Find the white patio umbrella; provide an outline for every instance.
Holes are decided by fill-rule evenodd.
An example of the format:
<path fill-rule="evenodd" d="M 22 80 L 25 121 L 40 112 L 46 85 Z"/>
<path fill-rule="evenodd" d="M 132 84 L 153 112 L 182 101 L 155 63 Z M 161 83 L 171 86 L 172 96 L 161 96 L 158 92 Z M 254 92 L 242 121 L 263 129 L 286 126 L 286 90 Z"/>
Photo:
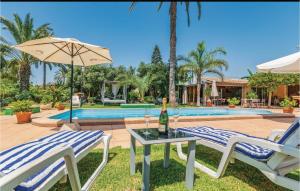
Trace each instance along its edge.
<path fill-rule="evenodd" d="M 71 77 L 70 100 L 70 123 L 72 123 L 72 106 L 73 84 L 73 71 L 74 65 L 85 66 L 90 66 L 100 64 L 108 63 L 112 63 L 112 59 L 110 55 L 109 49 L 102 47 L 81 42 L 79 40 L 72 38 L 63 38 L 51 37 L 41 38 L 42 39 L 31 40 L 15 46 L 12 46 L 15 48 L 31 55 L 44 62 L 50 62 L 64 64 L 71 64 Z"/>
<path fill-rule="evenodd" d="M 264 63 L 256 66 L 258 72 L 263 72 L 282 73 L 300 73 L 300 51 L 295 53 L 294 53 L 284 57 L 279 58 L 275 60 Z"/>
<path fill-rule="evenodd" d="M 216 82 L 217 81 L 213 80 L 212 85 L 211 95 L 212 97 L 216 97 L 219 96 L 217 89 Z"/>
<path fill-rule="evenodd" d="M 212 85 L 211 96 L 215 98 L 215 97 L 219 96 L 216 84 L 216 82 L 217 81 L 213 80 Z M 215 100 L 214 101 L 215 103 Z"/>

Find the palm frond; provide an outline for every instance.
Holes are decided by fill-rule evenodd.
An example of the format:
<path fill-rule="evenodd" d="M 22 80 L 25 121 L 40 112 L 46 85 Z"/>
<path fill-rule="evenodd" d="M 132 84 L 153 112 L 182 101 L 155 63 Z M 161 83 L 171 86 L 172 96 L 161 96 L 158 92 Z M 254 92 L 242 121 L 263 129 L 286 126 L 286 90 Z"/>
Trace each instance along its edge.
<path fill-rule="evenodd" d="M 189 1 L 185 2 L 185 9 L 187 16 L 187 23 L 189 27 L 190 25 L 190 20 L 189 7 L 189 2 L 187 2 Z"/>
<path fill-rule="evenodd" d="M 16 25 L 15 25 L 19 32 L 19 34 L 23 34 L 23 29 L 24 31 L 23 24 L 23 23 L 20 17 L 18 16 L 20 15 L 14 14 L 13 13 L 14 20 Z"/>
<path fill-rule="evenodd" d="M 161 11 L 160 10 L 163 4 L 163 2 L 162 0 L 159 4 L 158 9 L 157 7 L 157 11 Z"/>
<path fill-rule="evenodd" d="M 224 74 L 220 71 L 216 69 L 209 69 L 205 71 L 204 74 L 214 74 L 221 78 L 223 82 L 224 77 Z"/>
<path fill-rule="evenodd" d="M 201 4 L 198 0 L 197 4 L 198 12 L 198 20 L 200 20 L 202 12 L 202 9 Z"/>
<path fill-rule="evenodd" d="M 198 73 L 200 68 L 199 67 L 197 64 L 198 63 L 192 62 L 188 62 L 190 63 L 184 63 L 186 64 L 182 65 L 182 70 L 186 71 L 190 71 L 194 73 Z"/>
<path fill-rule="evenodd" d="M 177 56 L 177 59 L 176 60 L 178 61 L 191 62 L 191 59 L 182 55 Z"/>
<path fill-rule="evenodd" d="M 22 40 L 24 41 L 31 40 L 33 35 L 32 32 L 33 34 L 33 17 L 32 19 L 29 13 L 25 16 L 25 18 L 23 27 L 23 31 L 22 34 L 24 35 Z"/>
<path fill-rule="evenodd" d="M 208 69 L 215 68 L 219 68 L 221 71 L 224 67 L 225 70 L 227 70 L 229 66 L 226 60 L 222 59 L 214 59 L 210 60 L 206 65 L 207 70 Z"/>
<path fill-rule="evenodd" d="M 222 47 L 218 47 L 213 50 L 208 53 L 211 54 L 213 56 L 215 56 L 219 54 L 224 55 L 228 54 L 227 53 L 226 50 Z"/>
<path fill-rule="evenodd" d="M 14 23 L 5 18 L 6 17 L 0 16 L 0 24 L 1 22 L 4 26 L 4 29 L 8 30 L 8 31 L 14 38 L 17 43 L 21 43 L 22 41 L 20 34 L 17 28 Z"/>
<path fill-rule="evenodd" d="M 135 7 L 137 2 L 133 1 L 130 6 L 129 9 L 130 12 L 134 10 Z"/>

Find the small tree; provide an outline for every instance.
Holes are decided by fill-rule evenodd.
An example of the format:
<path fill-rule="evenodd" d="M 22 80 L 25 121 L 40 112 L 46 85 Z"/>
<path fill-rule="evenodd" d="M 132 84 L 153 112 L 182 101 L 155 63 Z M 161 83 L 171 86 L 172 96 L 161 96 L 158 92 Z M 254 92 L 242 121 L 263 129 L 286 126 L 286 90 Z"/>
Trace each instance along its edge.
<path fill-rule="evenodd" d="M 279 85 L 283 84 L 283 76 L 279 74 L 271 73 L 256 73 L 252 75 L 251 75 L 249 79 L 249 82 L 250 86 L 255 87 L 265 87 L 268 93 L 268 105 L 270 108 L 271 104 L 272 92 L 277 89 Z"/>

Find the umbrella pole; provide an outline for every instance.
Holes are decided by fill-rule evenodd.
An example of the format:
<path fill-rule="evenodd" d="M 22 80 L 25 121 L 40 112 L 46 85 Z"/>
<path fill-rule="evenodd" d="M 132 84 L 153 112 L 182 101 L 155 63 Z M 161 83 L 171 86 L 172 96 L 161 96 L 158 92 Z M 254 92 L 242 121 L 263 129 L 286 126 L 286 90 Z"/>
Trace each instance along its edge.
<path fill-rule="evenodd" d="M 73 59 L 72 57 L 71 72 L 71 82 L 70 97 L 70 119 L 69 120 L 71 124 L 72 122 L 72 102 L 73 88 L 73 66 L 74 68 L 73 63 Z"/>
<path fill-rule="evenodd" d="M 72 104 L 73 88 L 73 67 L 74 69 L 73 62 L 73 45 L 72 43 L 71 53 L 72 51 L 71 58 L 71 81 L 70 96 L 70 113 L 69 122 L 72 123 Z"/>

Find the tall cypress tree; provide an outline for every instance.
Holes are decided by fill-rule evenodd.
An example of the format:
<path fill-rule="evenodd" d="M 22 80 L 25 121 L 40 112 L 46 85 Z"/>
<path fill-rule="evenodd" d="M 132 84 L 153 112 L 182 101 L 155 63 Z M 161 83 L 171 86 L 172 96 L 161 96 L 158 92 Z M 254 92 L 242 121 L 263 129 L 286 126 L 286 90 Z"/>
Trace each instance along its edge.
<path fill-rule="evenodd" d="M 163 97 L 167 96 L 168 79 L 167 77 L 168 69 L 167 65 L 163 62 L 161 53 L 159 48 L 158 45 L 154 45 L 156 46 L 154 47 L 151 59 L 151 64 L 150 71 L 153 78 L 152 85 L 151 83 L 150 91 L 152 91 L 152 95 L 156 97 L 159 96 L 159 97 Z"/>
<path fill-rule="evenodd" d="M 161 53 L 159 48 L 158 45 L 155 45 L 152 55 L 151 59 L 151 63 L 154 64 L 159 64 L 163 63 Z"/>

